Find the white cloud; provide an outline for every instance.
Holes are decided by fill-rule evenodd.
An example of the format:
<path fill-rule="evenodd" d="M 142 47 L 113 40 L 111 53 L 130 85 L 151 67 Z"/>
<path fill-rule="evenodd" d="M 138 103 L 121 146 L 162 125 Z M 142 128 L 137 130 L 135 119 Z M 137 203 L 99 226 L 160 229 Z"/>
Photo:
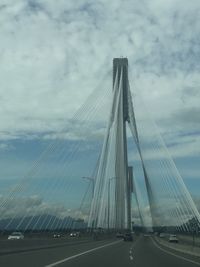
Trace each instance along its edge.
<path fill-rule="evenodd" d="M 186 85 L 199 82 L 198 71 L 199 64 L 196 59 L 199 52 L 198 48 L 193 41 L 199 37 L 199 29 L 198 12 L 200 8 L 199 2 L 175 1 L 108 1 L 73 1 L 31 1 L 20 0 L 16 1 L 3 1 L 1 8 L 1 29 L 0 33 L 1 39 L 0 50 L 1 63 L 0 70 L 1 106 L 0 110 L 1 124 L 1 132 L 5 131 L 14 133 L 25 132 L 43 132 L 52 128 L 56 131 L 60 127 L 56 120 L 67 118 L 79 107 L 98 81 L 106 71 L 112 68 L 112 58 L 123 55 L 129 57 L 130 68 L 136 75 L 135 80 L 139 88 L 148 100 L 148 105 L 153 108 L 154 115 L 158 118 L 166 118 L 174 112 L 186 108 L 181 101 L 180 97 Z M 192 98 L 184 105 L 197 106 L 197 99 Z"/>
<path fill-rule="evenodd" d="M 49 214 L 56 216 L 63 219 L 65 217 L 69 216 L 76 219 L 79 218 L 86 219 L 88 215 L 83 212 L 83 211 L 75 209 L 72 210 L 67 208 L 60 204 L 52 204 L 45 202 L 42 198 L 37 195 L 32 195 L 28 197 L 15 198 L 11 199 L 7 199 L 3 206 L 0 207 L 1 215 L 0 219 L 10 218 L 14 219 L 15 218 L 19 218 L 25 216 L 38 216 L 42 215 Z M 4 200 L 3 196 L 0 195 L 0 203 Z"/>
<path fill-rule="evenodd" d="M 14 148 L 11 144 L 5 143 L 1 143 L 0 146 L 0 150 L 4 150 L 2 151 L 9 150 L 13 150 Z"/>
<path fill-rule="evenodd" d="M 199 87 L 200 81 L 199 74 L 200 64 L 199 59 L 200 23 L 199 19 L 200 1 L 172 0 L 168 1 L 162 0 L 124 0 L 96 0 L 59 1 L 49 0 L 2 0 L 0 6 L 0 112 L 0 139 L 6 141 L 18 138 L 22 139 L 43 137 L 45 139 L 53 139 L 59 137 L 75 140 L 82 138 L 81 134 L 89 137 L 93 134 L 98 138 L 102 136 L 104 127 L 82 128 L 82 134 L 78 128 L 70 128 L 67 134 L 62 129 L 68 126 L 69 120 L 102 78 L 106 80 L 99 88 L 99 92 L 112 89 L 112 72 L 105 74 L 112 69 L 112 57 L 128 56 L 129 64 L 131 87 L 136 102 L 138 94 L 142 95 L 148 108 L 155 119 L 164 138 L 167 143 L 176 142 L 169 149 L 173 157 L 198 156 L 199 150 Z M 104 107 L 88 115 L 87 122 L 94 118 L 101 122 L 107 120 L 107 114 Z M 140 114 L 143 118 L 147 112 L 140 104 Z M 83 118 L 84 109 L 77 115 Z M 98 103 L 98 98 L 93 102 Z"/>

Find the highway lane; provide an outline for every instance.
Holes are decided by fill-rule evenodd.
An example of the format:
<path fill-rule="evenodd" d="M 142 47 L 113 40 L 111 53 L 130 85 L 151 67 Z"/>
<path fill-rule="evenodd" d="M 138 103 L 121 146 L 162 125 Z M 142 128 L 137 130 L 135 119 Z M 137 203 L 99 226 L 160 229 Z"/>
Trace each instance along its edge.
<path fill-rule="evenodd" d="M 21 253 L 0 256 L 0 267 L 52 267 L 56 266 L 61 267 L 109 267 L 115 266 L 116 267 L 157 267 L 195 267 L 200 266 L 200 259 L 193 259 L 184 255 L 177 254 L 155 244 L 150 237 L 142 237 L 136 238 L 134 242 L 126 242 L 119 240 L 101 241 L 79 244 L 75 244 L 70 246 L 47 249 L 36 251 L 32 251 Z"/>
<path fill-rule="evenodd" d="M 6 240 L 0 240 L 0 255 L 4 254 L 17 253 L 21 251 L 22 252 L 33 250 L 37 250 L 47 248 L 54 247 L 69 246 L 74 244 L 72 243 L 77 243 L 75 244 L 89 242 L 93 241 L 93 238 L 88 236 L 89 237 L 73 238 L 26 238 L 23 240 L 10 240 L 4 239 Z"/>
<path fill-rule="evenodd" d="M 67 260 L 68 258 L 63 259 L 63 263 L 59 262 L 50 264 L 44 267 L 52 267 L 56 266 L 63 267 L 79 267 L 84 266 L 93 267 L 91 266 L 100 267 L 106 267 L 110 266 L 121 267 L 168 267 L 191 267 L 200 266 L 200 261 L 195 263 L 191 258 L 185 258 L 185 255 L 180 255 L 175 256 L 169 251 L 159 247 L 153 242 L 151 238 L 147 237 L 142 237 L 137 239 L 134 243 L 124 242 L 117 243 L 111 246 L 100 249 L 87 254 L 81 255 L 71 259 Z"/>
<path fill-rule="evenodd" d="M 40 250 L 32 250 L 24 252 L 1 255 L 0 256 L 0 267 L 43 267 L 49 263 L 57 261 L 66 257 L 69 257 L 75 254 L 78 254 L 83 252 L 112 242 L 113 240 L 106 241 L 102 241 L 84 242 L 80 243 L 78 239 L 77 242 L 71 242 L 71 244 L 66 243 L 66 247 L 64 244 L 61 246 L 54 247 L 44 248 Z M 117 240 L 118 243 L 120 241 L 118 240 Z M 116 243 L 116 239 L 114 240 Z"/>

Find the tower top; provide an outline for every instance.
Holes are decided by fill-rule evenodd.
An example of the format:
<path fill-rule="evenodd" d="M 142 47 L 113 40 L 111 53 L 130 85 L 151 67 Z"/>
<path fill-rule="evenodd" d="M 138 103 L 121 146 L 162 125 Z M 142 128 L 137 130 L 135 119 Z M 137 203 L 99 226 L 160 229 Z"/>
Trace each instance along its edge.
<path fill-rule="evenodd" d="M 113 61 L 113 66 L 128 66 L 128 59 L 126 58 L 114 58 Z"/>

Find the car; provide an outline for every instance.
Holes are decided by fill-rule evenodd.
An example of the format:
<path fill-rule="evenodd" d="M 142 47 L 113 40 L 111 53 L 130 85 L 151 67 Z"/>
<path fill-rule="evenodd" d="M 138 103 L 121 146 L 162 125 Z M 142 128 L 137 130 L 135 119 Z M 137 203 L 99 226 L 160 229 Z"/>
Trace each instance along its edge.
<path fill-rule="evenodd" d="M 56 233 L 52 236 L 55 238 L 61 238 L 61 234 L 57 233 Z"/>
<path fill-rule="evenodd" d="M 71 232 L 69 236 L 71 237 L 75 237 L 76 235 L 75 231 L 74 233 L 73 231 L 72 234 Z"/>
<path fill-rule="evenodd" d="M 15 232 L 11 233 L 8 237 L 8 240 L 17 240 L 24 239 L 24 235 L 20 232 Z"/>
<path fill-rule="evenodd" d="M 159 236 L 161 238 L 163 238 L 167 235 L 164 233 L 160 233 Z"/>
<path fill-rule="evenodd" d="M 123 237 L 123 240 L 126 241 L 133 241 L 133 237 L 131 233 L 125 233 Z"/>
<path fill-rule="evenodd" d="M 116 234 L 116 238 L 124 238 L 124 237 L 123 233 L 119 232 L 117 233 Z"/>
<path fill-rule="evenodd" d="M 80 237 L 80 232 L 71 232 L 70 235 L 70 237 Z"/>
<path fill-rule="evenodd" d="M 169 236 L 169 242 L 178 243 L 178 239 L 176 235 L 172 234 Z"/>

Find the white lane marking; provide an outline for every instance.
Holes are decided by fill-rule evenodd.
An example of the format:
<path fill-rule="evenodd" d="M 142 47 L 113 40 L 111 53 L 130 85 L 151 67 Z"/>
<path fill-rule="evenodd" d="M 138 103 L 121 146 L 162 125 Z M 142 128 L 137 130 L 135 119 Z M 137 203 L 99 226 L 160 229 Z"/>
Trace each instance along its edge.
<path fill-rule="evenodd" d="M 200 266 L 200 263 L 197 262 L 184 257 L 179 255 L 177 255 L 162 248 L 151 238 L 152 241 L 155 246 L 162 251 L 166 253 L 181 259 L 197 265 Z"/>
<path fill-rule="evenodd" d="M 78 254 L 65 258 L 59 261 L 55 262 L 51 264 L 45 265 L 45 267 L 53 267 L 63 263 L 70 260 L 86 254 L 90 253 L 99 249 L 113 245 L 118 243 L 122 241 L 120 240 L 104 245 L 88 250 Z"/>
<path fill-rule="evenodd" d="M 139 237 L 130 248 L 129 253 L 130 255 L 129 256 L 130 260 L 133 260 L 133 250 L 136 246 L 136 244 L 140 241 L 141 237 Z"/>
<path fill-rule="evenodd" d="M 130 247 L 129 253 L 130 255 L 129 256 L 130 260 L 133 260 L 133 247 L 134 249 L 136 245 L 141 238 L 138 238 L 134 244 L 134 245 Z"/>

